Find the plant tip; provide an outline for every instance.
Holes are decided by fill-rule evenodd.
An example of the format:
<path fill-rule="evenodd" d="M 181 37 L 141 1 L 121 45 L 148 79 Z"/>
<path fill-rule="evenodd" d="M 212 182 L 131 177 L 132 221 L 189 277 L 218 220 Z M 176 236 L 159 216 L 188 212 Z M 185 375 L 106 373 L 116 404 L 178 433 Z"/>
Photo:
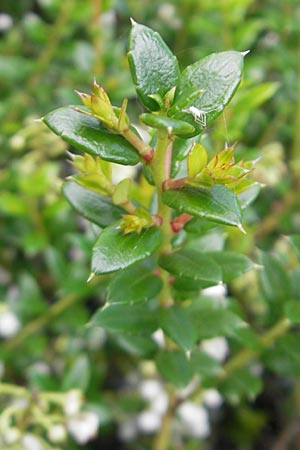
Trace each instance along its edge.
<path fill-rule="evenodd" d="M 91 272 L 87 280 L 87 284 L 88 283 L 95 277 L 95 273 L 93 272 Z"/>
<path fill-rule="evenodd" d="M 245 56 L 250 53 L 250 50 L 247 50 L 240 53 L 242 54 L 240 55 Z"/>
<path fill-rule="evenodd" d="M 131 17 L 130 16 L 131 25 L 133 26 L 137 24 L 137 22 Z"/>
<path fill-rule="evenodd" d="M 239 223 L 238 226 L 239 230 L 244 234 L 246 235 L 247 233 L 245 229 L 243 227 L 241 223 Z"/>

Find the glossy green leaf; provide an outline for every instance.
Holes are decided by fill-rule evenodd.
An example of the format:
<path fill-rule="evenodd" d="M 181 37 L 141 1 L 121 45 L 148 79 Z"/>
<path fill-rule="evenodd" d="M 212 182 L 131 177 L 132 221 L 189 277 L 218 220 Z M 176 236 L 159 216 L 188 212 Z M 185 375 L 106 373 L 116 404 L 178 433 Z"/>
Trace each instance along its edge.
<path fill-rule="evenodd" d="M 187 121 L 195 125 L 197 135 L 219 115 L 230 101 L 234 94 L 241 80 L 244 58 L 242 53 L 235 51 L 225 51 L 227 52 L 214 53 L 195 63 L 187 67 L 183 72 L 181 78 L 180 87 L 176 93 L 175 100 L 170 112 L 176 118 Z M 203 117 L 195 120 L 195 114 L 192 112 L 197 109 Z M 200 95 L 191 96 L 191 90 L 198 91 Z"/>
<path fill-rule="evenodd" d="M 120 207 L 112 204 L 110 197 L 98 194 L 85 188 L 74 181 L 68 181 L 63 184 L 62 190 L 65 196 L 71 205 L 73 206 L 76 211 L 88 220 L 96 224 L 101 227 L 105 227 L 117 221 L 125 211 Z"/>
<path fill-rule="evenodd" d="M 166 116 L 161 116 L 156 114 L 144 113 L 139 116 L 140 120 L 145 124 L 153 128 L 161 130 L 167 130 L 169 134 L 177 135 L 181 135 L 193 133 L 195 129 L 194 126 L 188 123 L 181 120 L 173 119 Z"/>
<path fill-rule="evenodd" d="M 155 226 L 147 229 L 143 229 L 139 234 L 134 232 L 124 235 L 117 225 L 113 225 L 103 230 L 93 248 L 92 267 L 92 272 L 96 274 L 101 274 L 113 272 L 127 267 L 150 256 L 159 246 L 161 242 L 161 230 Z"/>
<path fill-rule="evenodd" d="M 109 132 L 101 123 L 98 119 L 75 110 L 76 106 L 69 106 L 57 109 L 47 114 L 43 119 L 44 123 L 56 134 L 75 148 L 81 151 L 89 153 L 92 155 L 98 156 L 105 160 L 125 165 L 136 165 L 139 161 L 139 155 L 132 145 L 127 142 L 122 136 Z"/>
<path fill-rule="evenodd" d="M 77 357 L 64 377 L 63 381 L 62 386 L 64 390 L 76 389 L 80 389 L 84 392 L 87 390 L 91 376 L 90 363 L 86 355 L 82 354 Z"/>
<path fill-rule="evenodd" d="M 196 341 L 197 337 L 197 333 L 193 323 L 192 322 L 185 312 L 183 307 L 173 305 L 172 307 L 166 308 L 160 310 L 158 315 L 159 327 L 163 329 L 166 334 L 184 350 L 188 351 L 192 349 Z"/>
<path fill-rule="evenodd" d="M 98 310 L 94 316 L 92 317 L 91 326 L 97 326 L 117 332 L 122 332 L 144 334 L 154 332 L 157 327 L 156 315 L 156 311 L 151 308 L 148 303 L 138 304 L 123 304 L 120 303 L 116 304 L 109 304 Z"/>
<path fill-rule="evenodd" d="M 261 189 L 261 184 L 257 182 L 255 182 L 247 189 L 238 194 L 237 197 L 242 210 L 246 208 L 255 201 Z"/>
<path fill-rule="evenodd" d="M 132 77 L 139 97 L 144 106 L 153 111 L 158 110 L 159 106 L 157 102 L 149 96 L 158 94 L 162 99 L 168 91 L 178 84 L 179 80 L 179 66 L 176 58 L 158 33 L 143 25 L 134 22 L 130 33 L 128 58 Z"/>
<path fill-rule="evenodd" d="M 278 305 L 283 305 L 281 304 L 292 299 L 292 294 L 291 283 L 288 275 L 285 269 L 280 262 L 273 256 L 269 254 L 265 253 L 261 253 L 259 258 L 259 262 L 263 267 L 258 273 L 261 290 L 264 297 L 270 304 L 278 303 Z"/>
<path fill-rule="evenodd" d="M 255 265 L 251 259 L 244 255 L 236 252 L 228 251 L 222 251 L 218 252 L 208 252 L 204 254 L 211 258 L 218 264 L 222 271 L 222 280 L 225 284 L 236 278 L 253 269 Z"/>
<path fill-rule="evenodd" d="M 180 277 L 187 278 L 192 280 L 207 281 L 217 284 L 222 281 L 222 273 L 219 265 L 215 263 L 213 259 L 194 250 L 190 249 L 182 249 L 171 253 L 162 255 L 159 259 L 159 265 L 169 272 Z"/>
<path fill-rule="evenodd" d="M 241 210 L 236 195 L 229 189 L 221 185 L 215 185 L 210 189 L 186 186 L 177 190 L 168 190 L 163 193 L 163 200 L 168 206 L 177 210 L 183 213 L 183 212 L 218 223 L 241 227 Z"/>
<path fill-rule="evenodd" d="M 198 297 L 192 301 L 186 311 L 192 321 L 193 321 L 198 333 L 198 339 L 206 339 L 218 336 L 235 336 L 235 330 L 238 330 L 243 325 L 243 321 L 239 316 L 232 312 L 222 299 L 207 297 Z"/>
<path fill-rule="evenodd" d="M 179 388 L 185 387 L 190 381 L 193 375 L 192 369 L 189 361 L 184 351 L 179 350 L 175 350 L 171 351 L 164 350 L 159 352 L 156 359 L 156 363 L 159 371 L 166 379 L 168 381 L 172 383 Z"/>
<path fill-rule="evenodd" d="M 158 294 L 162 287 L 162 280 L 157 275 L 153 274 L 152 270 L 140 264 L 135 264 L 121 271 L 120 271 L 113 277 L 108 286 L 107 297 L 108 302 L 113 303 L 129 303 L 145 301 L 155 297 Z"/>

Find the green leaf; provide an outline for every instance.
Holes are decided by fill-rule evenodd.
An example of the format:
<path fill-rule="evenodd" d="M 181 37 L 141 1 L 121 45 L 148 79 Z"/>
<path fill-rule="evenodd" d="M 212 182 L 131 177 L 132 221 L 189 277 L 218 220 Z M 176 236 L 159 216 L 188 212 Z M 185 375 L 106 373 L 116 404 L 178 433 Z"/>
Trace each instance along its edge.
<path fill-rule="evenodd" d="M 155 341 L 151 337 L 142 335 L 132 334 L 122 334 L 118 333 L 112 333 L 118 344 L 122 348 L 127 352 L 131 354 L 140 358 L 152 358 L 157 351 L 158 347 Z"/>
<path fill-rule="evenodd" d="M 79 355 L 75 360 L 68 371 L 64 377 L 62 385 L 63 390 L 80 389 L 84 392 L 87 390 L 89 384 L 91 373 L 90 368 L 90 364 L 87 355 Z"/>
<path fill-rule="evenodd" d="M 254 182 L 249 188 L 241 192 L 237 195 L 238 200 L 242 210 L 246 208 L 255 201 L 261 189 L 261 184 L 257 182 Z"/>
<path fill-rule="evenodd" d="M 230 101 L 234 94 L 241 80 L 244 58 L 242 53 L 235 51 L 225 51 L 227 52 L 214 53 L 195 63 L 187 67 L 183 72 L 181 76 L 180 86 L 175 96 L 175 100 L 170 112 L 176 118 L 190 122 L 196 127 L 196 134 L 198 134 L 219 115 Z M 204 119 L 202 125 L 196 122 L 192 112 L 182 112 L 182 110 L 189 110 L 189 108 L 196 108 L 203 113 Z M 203 91 L 198 96 L 190 96 L 193 90 L 196 92 L 200 90 Z"/>
<path fill-rule="evenodd" d="M 166 334 L 184 350 L 189 351 L 193 348 L 197 338 L 197 334 L 194 325 L 190 319 L 185 312 L 183 307 L 174 305 L 168 308 L 160 309 L 158 316 L 159 327 L 163 329 Z"/>
<path fill-rule="evenodd" d="M 194 143 L 194 144 L 189 153 L 187 163 L 188 161 L 188 176 L 191 178 L 195 177 L 198 173 L 200 173 L 202 169 L 206 166 L 208 157 L 205 149 L 204 146 L 198 143 Z"/>
<path fill-rule="evenodd" d="M 214 377 L 218 376 L 222 372 L 222 368 L 219 362 L 214 358 L 209 355 L 205 352 L 197 348 L 191 354 L 191 363 L 194 373 L 197 373 L 203 380 L 203 377 Z"/>
<path fill-rule="evenodd" d="M 92 272 L 96 274 L 101 274 L 113 272 L 127 267 L 150 256 L 159 246 L 162 239 L 161 230 L 155 226 L 147 229 L 143 229 L 139 234 L 134 232 L 124 235 L 117 225 L 113 225 L 103 230 L 93 248 L 92 267 Z"/>
<path fill-rule="evenodd" d="M 91 326 L 102 327 L 117 332 L 122 332 L 142 334 L 151 333 L 157 329 L 156 312 L 148 303 L 138 304 L 125 304 L 120 303 L 116 304 L 108 304 L 96 312 L 96 314 L 92 317 Z"/>
<path fill-rule="evenodd" d="M 163 193 L 163 201 L 170 207 L 189 214 L 215 222 L 233 226 L 241 227 L 241 210 L 236 195 L 229 189 L 221 185 L 215 185 L 210 189 L 185 186 L 177 190 L 168 190 Z"/>
<path fill-rule="evenodd" d="M 101 123 L 98 119 L 75 110 L 76 106 L 69 106 L 57 109 L 47 114 L 43 119 L 44 123 L 56 134 L 75 148 L 79 150 L 112 162 L 125 165 L 136 165 L 139 161 L 139 155 L 132 145 L 127 142 L 122 136 L 109 132 Z"/>
<path fill-rule="evenodd" d="M 140 264 L 135 264 L 130 267 L 124 269 L 116 274 L 109 283 L 107 294 L 107 300 L 111 303 L 127 303 L 140 302 L 152 299 L 158 294 L 162 287 L 162 280 L 157 275 L 153 274 L 152 270 Z"/>
<path fill-rule="evenodd" d="M 285 269 L 280 262 L 276 258 L 269 254 L 261 252 L 259 260 L 263 267 L 259 272 L 258 271 L 261 290 L 264 297 L 270 304 L 278 303 L 280 305 L 284 302 L 291 300 L 292 296 L 292 292 L 291 283 L 288 275 Z"/>
<path fill-rule="evenodd" d="M 187 278 L 192 280 L 207 281 L 217 284 L 222 281 L 222 273 L 220 267 L 215 263 L 213 259 L 206 256 L 192 249 L 182 249 L 171 253 L 162 255 L 159 259 L 159 265 L 169 272 L 180 277 Z"/>
<path fill-rule="evenodd" d="M 258 375 L 253 373 L 247 368 L 244 368 L 233 371 L 230 375 L 219 387 L 220 391 L 229 401 L 233 403 L 237 403 L 241 398 L 245 397 L 250 399 L 254 399 L 261 391 L 263 387 L 263 384 L 261 379 Z"/>
<path fill-rule="evenodd" d="M 300 301 L 289 301 L 291 302 L 287 302 L 284 307 L 285 316 L 294 324 L 299 324 L 300 322 Z"/>
<path fill-rule="evenodd" d="M 117 221 L 126 212 L 120 207 L 112 204 L 110 197 L 98 194 L 85 188 L 74 181 L 68 181 L 63 184 L 63 192 L 66 198 L 76 211 L 88 220 L 96 224 L 101 227 L 105 227 Z"/>
<path fill-rule="evenodd" d="M 244 255 L 236 252 L 228 251 L 221 251 L 219 252 L 208 252 L 204 254 L 211 259 L 212 259 L 218 264 L 222 271 L 222 280 L 225 284 L 236 278 L 253 269 L 255 265 L 251 259 Z"/>
<path fill-rule="evenodd" d="M 296 255 L 300 263 L 300 234 L 296 235 L 296 234 L 288 237 L 288 239 L 293 248 Z"/>
<path fill-rule="evenodd" d="M 154 111 L 159 109 L 158 103 L 149 96 L 158 94 L 162 99 L 164 95 L 179 83 L 179 66 L 176 58 L 158 33 L 147 27 L 134 22 L 130 33 L 128 58 L 132 77 L 135 85 L 138 96 L 146 108 Z"/>
<path fill-rule="evenodd" d="M 300 357 L 299 334 L 295 332 L 286 335 L 278 339 L 269 350 L 267 350 L 263 356 L 263 360 L 268 368 L 280 375 L 289 376 L 300 376 Z"/>
<path fill-rule="evenodd" d="M 195 298 L 186 310 L 187 314 L 193 322 L 198 332 L 198 339 L 206 339 L 218 336 L 234 336 L 236 330 L 243 326 L 243 322 L 241 318 L 232 312 L 226 304 L 223 299 L 207 297 L 201 297 Z"/>
<path fill-rule="evenodd" d="M 166 130 L 170 134 L 177 135 L 181 135 L 193 133 L 195 129 L 192 125 L 188 123 L 181 120 L 173 119 L 169 118 L 165 116 L 161 116 L 156 114 L 144 113 L 139 116 L 140 120 L 145 124 L 153 128 Z"/>
<path fill-rule="evenodd" d="M 190 381 L 193 375 L 191 367 L 190 362 L 184 352 L 179 350 L 170 351 L 164 350 L 158 353 L 156 360 L 157 367 L 161 374 L 169 381 L 179 388 L 185 387 Z"/>

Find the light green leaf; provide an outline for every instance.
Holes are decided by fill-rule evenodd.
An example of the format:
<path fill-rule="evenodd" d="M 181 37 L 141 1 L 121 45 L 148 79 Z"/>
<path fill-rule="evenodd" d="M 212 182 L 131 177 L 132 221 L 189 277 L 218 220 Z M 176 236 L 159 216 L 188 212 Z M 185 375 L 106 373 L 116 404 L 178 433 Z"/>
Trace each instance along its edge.
<path fill-rule="evenodd" d="M 91 321 L 91 326 L 102 327 L 117 332 L 144 334 L 154 332 L 157 327 L 156 315 L 156 311 L 150 307 L 148 303 L 138 304 L 125 304 L 120 303 L 116 304 L 109 304 L 96 312 Z"/>
<path fill-rule="evenodd" d="M 218 376 L 222 372 L 222 368 L 220 364 L 217 360 L 198 348 L 193 350 L 191 354 L 191 363 L 194 372 L 200 375 L 201 379 L 208 377 L 214 377 Z"/>
<path fill-rule="evenodd" d="M 293 248 L 296 255 L 300 263 L 300 234 L 288 236 L 288 239 Z"/>
<path fill-rule="evenodd" d="M 174 190 L 168 190 L 163 193 L 163 200 L 168 206 L 177 210 L 183 213 L 183 212 L 215 222 L 233 226 L 241 227 L 241 212 L 239 203 L 235 194 L 229 189 L 221 185 L 215 185 L 210 189 L 198 187 L 191 187 L 185 186 L 180 189 Z"/>
<path fill-rule="evenodd" d="M 179 66 L 176 58 L 158 33 L 143 25 L 134 22 L 131 31 L 129 41 L 129 48 L 128 59 L 132 76 L 136 89 L 138 95 L 142 103 L 149 109 L 154 111 L 159 109 L 159 105 L 151 96 L 158 94 L 162 99 L 164 95 L 179 83 Z"/>
<path fill-rule="evenodd" d="M 105 227 L 119 219 L 126 212 L 120 207 L 112 204 L 110 197 L 98 194 L 85 188 L 74 181 L 68 181 L 63 184 L 62 190 L 65 196 L 74 209 L 85 218 L 101 227 Z"/>
<path fill-rule="evenodd" d="M 278 339 L 269 350 L 267 350 L 263 356 L 263 360 L 268 368 L 278 374 L 285 376 L 289 376 L 300 377 L 300 357 L 299 334 L 295 332 L 286 335 Z"/>
<path fill-rule="evenodd" d="M 255 201 L 261 189 L 261 184 L 257 182 L 254 182 L 249 188 L 241 192 L 237 195 L 238 200 L 242 210 L 246 208 Z"/>
<path fill-rule="evenodd" d="M 172 383 L 179 388 L 185 387 L 190 381 L 193 375 L 192 369 L 189 361 L 186 355 L 183 351 L 179 350 L 175 350 L 171 351 L 164 350 L 158 353 L 156 360 L 157 367 L 160 372 L 166 379 L 168 381 Z"/>
<path fill-rule="evenodd" d="M 213 259 L 206 256 L 197 251 L 190 249 L 182 249 L 174 252 L 162 255 L 159 259 L 159 265 L 166 270 L 173 274 L 184 278 L 206 282 L 207 281 L 217 284 L 222 281 L 222 273 L 220 267 L 215 263 Z"/>
<path fill-rule="evenodd" d="M 134 232 L 124 235 L 117 225 L 113 225 L 103 230 L 93 248 L 92 267 L 92 272 L 96 274 L 101 274 L 113 272 L 127 267 L 150 256 L 159 246 L 162 239 L 161 230 L 155 226 L 147 229 L 143 229 L 139 234 Z"/>
<path fill-rule="evenodd" d="M 188 351 L 192 349 L 196 341 L 197 337 L 197 333 L 194 327 L 194 325 L 185 312 L 183 307 L 174 305 L 168 308 L 160 309 L 158 315 L 159 327 L 163 329 L 168 336 L 175 342 L 184 350 Z"/>
<path fill-rule="evenodd" d="M 206 166 L 208 157 L 205 149 L 204 146 L 198 143 L 194 143 L 194 144 L 189 153 L 187 161 L 188 163 L 188 176 L 191 178 L 195 177 L 198 173 L 200 173 L 202 169 Z"/>
<path fill-rule="evenodd" d="M 288 301 L 284 306 L 284 310 L 285 316 L 292 322 L 290 323 L 299 324 L 300 322 L 300 301 Z"/>
<path fill-rule="evenodd" d="M 89 383 L 91 374 L 90 365 L 89 361 L 87 356 L 82 354 L 77 357 L 64 377 L 62 385 L 63 390 L 80 389 L 84 392 L 87 390 Z"/>
<path fill-rule="evenodd" d="M 169 118 L 165 116 L 161 116 L 156 114 L 144 113 L 139 116 L 140 120 L 145 124 L 153 128 L 165 130 L 170 134 L 175 135 L 181 135 L 193 133 L 195 129 L 192 125 L 184 121 L 175 119 Z"/>
<path fill-rule="evenodd" d="M 242 254 L 236 252 L 228 251 L 221 251 L 217 252 L 208 252 L 203 254 L 212 259 L 218 264 L 222 271 L 222 280 L 225 284 L 236 278 L 253 269 L 256 265 L 248 257 Z"/>
<path fill-rule="evenodd" d="M 153 274 L 153 271 L 145 266 L 140 264 L 135 264 L 121 271 L 120 271 L 113 277 L 108 286 L 107 297 L 108 302 L 113 303 L 129 303 L 145 301 L 155 297 L 162 288 L 162 280 L 157 275 Z"/>
<path fill-rule="evenodd" d="M 102 159 L 124 165 L 136 165 L 139 161 L 139 155 L 132 145 L 127 142 L 122 136 L 109 132 L 101 123 L 98 119 L 75 110 L 76 106 L 69 106 L 57 109 L 47 114 L 43 119 L 44 123 L 56 134 L 75 148 L 81 151 L 86 152 L 92 155 L 101 157 Z"/>
<path fill-rule="evenodd" d="M 233 371 L 230 375 L 219 387 L 221 393 L 231 402 L 235 404 L 242 398 L 247 397 L 245 398 L 254 399 L 262 391 L 263 385 L 261 378 L 257 374 L 251 373 L 250 369 L 244 368 Z"/>

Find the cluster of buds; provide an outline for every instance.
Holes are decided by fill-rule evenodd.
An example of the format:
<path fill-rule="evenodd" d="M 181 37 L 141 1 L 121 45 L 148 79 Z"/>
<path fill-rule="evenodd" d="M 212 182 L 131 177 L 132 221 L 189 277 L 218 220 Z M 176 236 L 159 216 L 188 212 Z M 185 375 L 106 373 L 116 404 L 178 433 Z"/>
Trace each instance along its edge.
<path fill-rule="evenodd" d="M 79 109 L 80 112 L 91 115 L 103 122 L 106 127 L 111 130 L 118 133 L 122 133 L 128 130 L 129 126 L 129 119 L 126 110 L 128 101 L 125 98 L 120 109 L 111 105 L 108 95 L 101 85 L 97 83 L 94 78 L 91 94 L 88 94 L 77 91 L 75 91 L 79 96 L 83 104 L 90 111 L 81 110 Z"/>
<path fill-rule="evenodd" d="M 188 165 L 196 156 L 201 163 L 199 167 L 198 173 L 194 173 L 196 170 L 189 167 L 189 177 L 188 184 L 199 185 L 210 188 L 215 184 L 222 184 L 229 188 L 237 194 L 250 187 L 255 181 L 246 177 L 253 171 L 254 161 L 243 161 L 235 162 L 233 146 L 225 149 L 217 154 L 207 163 L 207 155 L 203 146 L 199 144 L 195 144 L 192 151 L 200 153 L 196 155 L 192 153 L 188 160 Z"/>
<path fill-rule="evenodd" d="M 161 218 L 158 216 L 152 216 L 149 212 L 142 208 L 136 208 L 134 214 L 127 214 L 122 216 L 122 219 L 119 225 L 124 234 L 128 234 L 132 232 L 141 233 L 142 229 L 149 228 L 154 225 L 161 226 Z"/>
<path fill-rule="evenodd" d="M 69 153 L 71 160 L 71 164 L 81 173 L 71 176 L 70 178 L 75 180 L 79 184 L 102 195 L 110 194 L 112 192 L 113 188 L 111 180 L 111 168 L 110 163 L 101 159 L 98 156 L 94 157 L 88 154 L 89 153 L 84 153 L 83 156 Z"/>

